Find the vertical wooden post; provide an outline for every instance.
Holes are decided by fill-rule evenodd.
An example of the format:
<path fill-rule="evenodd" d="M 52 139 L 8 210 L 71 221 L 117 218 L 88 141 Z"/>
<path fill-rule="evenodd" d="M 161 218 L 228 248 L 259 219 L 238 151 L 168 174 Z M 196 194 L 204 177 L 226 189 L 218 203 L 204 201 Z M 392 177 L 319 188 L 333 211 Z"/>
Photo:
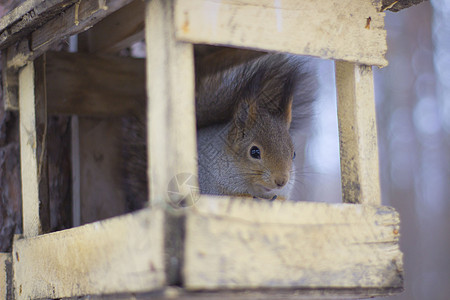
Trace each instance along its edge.
<path fill-rule="evenodd" d="M 193 45 L 175 40 L 175 31 L 173 17 L 173 1 L 159 0 L 147 1 L 146 12 L 147 73 L 147 88 L 148 102 L 147 109 L 149 176 L 149 192 L 152 205 L 159 204 L 165 204 L 168 198 L 168 185 L 176 176 L 181 174 L 196 175 L 190 179 L 191 185 L 198 186 L 196 179 L 192 180 L 197 174 L 197 162 L 195 112 Z"/>
<path fill-rule="evenodd" d="M 336 72 L 336 80 L 338 100 L 338 111 L 340 146 L 341 174 L 343 201 L 349 203 L 359 203 L 377 205 L 381 204 L 380 194 L 377 134 L 375 111 L 372 67 L 346 62 L 337 61 L 335 64 Z"/>
<path fill-rule="evenodd" d="M 47 128 L 46 88 L 45 81 L 45 54 L 33 62 L 29 62 L 19 73 L 19 95 L 20 129 L 21 169 L 22 191 L 22 204 L 23 232 L 25 237 L 32 237 L 44 232 L 48 232 L 50 228 L 50 216 L 48 194 L 48 177 L 46 144 Z"/>
<path fill-rule="evenodd" d="M 9 253 L 0 253 L 0 299 L 12 299 L 11 290 L 11 285 L 12 269 L 11 254 Z"/>

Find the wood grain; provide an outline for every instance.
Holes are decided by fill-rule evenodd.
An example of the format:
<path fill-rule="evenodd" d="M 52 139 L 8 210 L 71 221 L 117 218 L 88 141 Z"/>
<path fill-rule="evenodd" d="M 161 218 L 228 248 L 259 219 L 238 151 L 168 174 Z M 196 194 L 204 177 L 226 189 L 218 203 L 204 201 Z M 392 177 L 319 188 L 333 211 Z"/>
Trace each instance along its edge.
<path fill-rule="evenodd" d="M 125 48 L 130 46 L 134 43 L 144 39 L 145 17 L 145 1 L 141 0 L 135 0 L 121 9 L 103 19 L 92 28 L 87 31 L 82 33 L 78 38 L 86 40 L 84 46 L 88 48 L 90 52 L 115 53 Z M 79 48 L 82 52 L 86 49 Z"/>
<path fill-rule="evenodd" d="M 12 299 L 11 294 L 11 278 L 12 274 L 11 263 L 12 262 L 11 257 L 11 253 L 0 253 L 0 298 L 3 299 L 7 300 Z"/>
<path fill-rule="evenodd" d="M 51 48 L 54 43 L 70 36 L 84 31 L 91 27 L 105 17 L 111 14 L 132 1 L 133 0 L 81 0 L 76 3 L 65 10 L 63 14 L 59 14 L 32 32 L 29 38 L 25 37 L 12 46 L 8 47 L 7 52 L 7 58 L 8 62 L 7 67 L 16 70 L 22 67 L 26 64 Z"/>
<path fill-rule="evenodd" d="M 4 108 L 13 110 L 18 108 L 17 93 L 15 87 L 17 84 L 17 73 L 19 69 L 51 48 L 53 44 L 62 40 L 72 35 L 80 33 L 91 27 L 105 17 L 111 14 L 132 1 L 132 0 L 81 0 L 69 7 L 61 14 L 56 15 L 45 23 L 39 23 L 39 28 L 34 28 L 31 36 L 24 36 L 18 40 L 14 40 L 14 44 L 3 51 L 1 55 L 6 57 L 6 61 L 3 65 L 3 74 L 8 73 L 7 81 L 9 89 L 3 89 L 3 95 L 7 100 Z M 23 4 L 29 5 L 34 0 L 29 0 Z M 27 26 L 22 30 L 27 30 Z"/>
<path fill-rule="evenodd" d="M 336 62 L 335 66 L 338 103 L 338 115 L 340 148 L 341 170 L 341 181 L 342 185 L 343 201 L 349 203 L 360 203 L 376 205 L 381 205 L 378 152 L 373 80 L 372 67 L 345 62 Z"/>
<path fill-rule="evenodd" d="M 147 69 L 148 110 L 147 114 L 149 150 L 149 188 L 152 204 L 167 204 L 169 183 L 176 175 L 184 173 L 193 175 L 197 175 L 196 125 L 195 119 L 194 78 L 193 47 L 191 44 L 175 41 L 174 30 L 172 15 L 173 1 L 155 0 L 147 3 L 146 16 Z"/>
<path fill-rule="evenodd" d="M 147 209 L 136 213 L 127 215 L 33 238 L 17 240 L 14 244 L 13 251 L 13 261 L 15 292 L 15 299 L 58 298 L 96 294 L 106 294 L 126 292 L 142 292 L 162 288 L 165 284 L 163 240 L 163 212 L 159 210 L 151 210 Z"/>
<path fill-rule="evenodd" d="M 381 2 L 358 0 L 337 0 L 321 1 L 320 5 L 312 1 L 306 0 L 289 0 L 283 1 L 261 0 L 232 0 L 226 1 L 204 0 L 177 0 L 175 8 L 176 36 L 180 40 L 196 43 L 216 44 L 265 50 L 288 52 L 296 54 L 309 55 L 330 59 L 337 59 L 373 65 L 386 66 L 387 62 L 384 56 L 387 49 L 385 37 L 386 33 L 384 29 L 384 13 L 379 12 Z M 370 17 L 370 27 L 366 24 Z"/>
<path fill-rule="evenodd" d="M 46 101 L 45 78 L 45 57 L 42 57 L 34 62 L 30 62 L 19 74 L 20 134 L 21 170 L 22 194 L 22 206 L 23 232 L 26 237 L 31 237 L 48 231 L 50 227 L 50 219 L 48 191 L 47 151 L 46 147 L 47 139 L 47 122 Z"/>
<path fill-rule="evenodd" d="M 251 199 L 239 199 L 202 197 L 194 209 L 186 212 L 186 227 L 184 269 L 185 287 L 189 290 L 245 289 L 268 288 L 319 288 L 324 291 L 328 288 L 381 289 L 401 289 L 403 281 L 402 255 L 399 249 L 399 216 L 392 208 L 361 205 L 296 202 L 257 202 Z"/>
<path fill-rule="evenodd" d="M 145 85 L 145 60 L 126 57 L 106 56 L 91 54 L 56 52 L 50 52 L 47 56 L 47 71 L 48 109 L 50 114 L 73 114 L 91 116 L 104 116 L 123 115 L 143 108 L 146 96 Z"/>
<path fill-rule="evenodd" d="M 56 15 L 78 1 L 76 0 L 29 0 L 12 10 L 6 15 L 0 19 L 0 49 L 4 49 L 6 47 L 11 45 L 19 39 L 28 34 Z"/>
<path fill-rule="evenodd" d="M 120 160 L 121 150 L 118 144 L 121 131 L 121 120 L 118 118 L 80 118 L 79 127 L 80 169 L 81 179 L 80 177 L 81 224 L 85 224 L 96 221 L 120 215 L 127 212 L 126 202 L 121 180 L 121 170 Z"/>

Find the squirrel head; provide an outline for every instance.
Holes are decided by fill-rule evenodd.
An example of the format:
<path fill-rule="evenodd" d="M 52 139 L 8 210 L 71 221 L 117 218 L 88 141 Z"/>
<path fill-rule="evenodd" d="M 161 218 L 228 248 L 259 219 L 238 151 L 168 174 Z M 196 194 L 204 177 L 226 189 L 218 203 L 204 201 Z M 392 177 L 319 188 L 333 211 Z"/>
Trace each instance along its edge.
<path fill-rule="evenodd" d="M 280 194 L 290 183 L 295 153 L 293 143 L 289 131 L 291 122 L 292 94 L 288 91 L 274 98 L 270 94 L 258 93 L 250 89 L 250 93 L 238 103 L 233 116 L 227 138 L 229 155 L 233 156 L 233 161 L 238 172 L 248 189 L 247 193 L 257 197 L 271 199 Z M 258 91 L 265 90 L 259 87 Z"/>

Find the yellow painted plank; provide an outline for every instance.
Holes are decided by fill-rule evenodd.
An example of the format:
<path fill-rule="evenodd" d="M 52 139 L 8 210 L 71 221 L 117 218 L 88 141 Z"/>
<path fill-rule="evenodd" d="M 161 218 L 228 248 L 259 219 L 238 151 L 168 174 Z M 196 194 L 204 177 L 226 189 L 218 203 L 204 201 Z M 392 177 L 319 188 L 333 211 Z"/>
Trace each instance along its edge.
<path fill-rule="evenodd" d="M 175 8 L 176 35 L 178 39 L 195 43 L 217 44 L 266 50 L 288 52 L 296 54 L 309 55 L 330 59 L 336 59 L 383 66 L 388 64 L 384 56 L 387 49 L 386 40 L 386 33 L 384 29 L 384 13 L 379 12 L 381 2 L 362 0 L 328 0 L 324 1 L 294 0 L 275 1 L 271 0 L 229 0 L 225 1 L 207 0 L 177 0 Z"/>
<path fill-rule="evenodd" d="M 126 292 L 146 292 L 165 286 L 164 244 L 163 231 L 164 213 L 160 210 L 151 210 L 147 209 L 139 212 L 66 230 L 27 239 L 20 239 L 15 242 L 13 248 L 13 264 L 15 293 L 16 299 L 60 298 L 93 294 L 106 294 Z"/>
<path fill-rule="evenodd" d="M 338 112 L 340 147 L 341 171 L 341 179 L 342 185 L 343 201 L 349 203 L 360 203 L 377 205 L 381 205 L 381 200 L 379 176 L 379 167 L 377 137 L 377 128 L 376 123 L 372 67 L 344 62 L 336 62 L 336 80 L 338 103 Z"/>
<path fill-rule="evenodd" d="M 403 282 L 402 255 L 399 249 L 399 217 L 393 208 L 361 205 L 296 202 L 258 202 L 251 199 L 241 199 L 202 197 L 194 209 L 186 213 L 186 227 L 184 269 L 185 286 L 189 290 L 245 289 L 268 288 L 341 288 L 384 289 L 388 291 L 392 289 L 401 289 Z"/>
<path fill-rule="evenodd" d="M 42 62 L 41 59 L 39 63 L 31 62 L 19 72 L 20 139 L 21 165 L 22 197 L 22 212 L 23 232 L 26 237 L 35 236 L 47 230 L 49 226 L 47 167 L 46 150 L 47 121 L 46 108 L 46 98 L 44 86 L 44 79 L 42 75 Z"/>
<path fill-rule="evenodd" d="M 146 13 L 147 72 L 147 88 L 148 102 L 147 109 L 149 165 L 149 188 L 152 204 L 164 203 L 168 198 L 169 183 L 181 174 L 187 174 L 188 177 L 197 175 L 197 162 L 194 82 L 193 45 L 186 43 L 175 41 L 172 13 L 173 1 L 157 0 L 148 1 Z M 191 184 L 198 187 L 196 177 L 191 177 Z"/>

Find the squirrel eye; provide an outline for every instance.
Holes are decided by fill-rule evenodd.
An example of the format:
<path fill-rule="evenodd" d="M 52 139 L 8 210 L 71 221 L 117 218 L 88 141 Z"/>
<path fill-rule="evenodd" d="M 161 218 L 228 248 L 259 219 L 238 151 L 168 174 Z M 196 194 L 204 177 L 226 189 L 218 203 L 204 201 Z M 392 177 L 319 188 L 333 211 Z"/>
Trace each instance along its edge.
<path fill-rule="evenodd" d="M 250 150 L 250 154 L 252 158 L 257 159 L 261 159 L 261 155 L 260 150 L 258 147 L 254 146 L 252 146 Z"/>
<path fill-rule="evenodd" d="M 294 150 L 293 159 L 293 161 L 296 157 L 296 152 Z"/>

